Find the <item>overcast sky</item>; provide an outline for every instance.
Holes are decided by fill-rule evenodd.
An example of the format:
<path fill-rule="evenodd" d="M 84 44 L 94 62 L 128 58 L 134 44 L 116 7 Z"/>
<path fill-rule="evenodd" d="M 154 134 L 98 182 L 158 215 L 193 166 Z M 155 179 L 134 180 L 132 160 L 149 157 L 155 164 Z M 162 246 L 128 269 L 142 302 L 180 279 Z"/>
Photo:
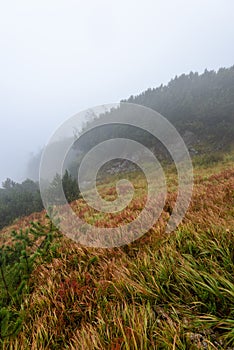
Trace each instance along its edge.
<path fill-rule="evenodd" d="M 0 139 L 0 184 L 7 176 L 19 181 L 24 178 L 26 162 L 31 152 L 35 153 L 44 145 L 57 126 L 69 117 L 84 109 L 106 103 L 118 102 L 122 99 L 167 82 L 176 75 L 193 71 L 203 72 L 205 68 L 216 70 L 220 67 L 228 67 L 234 65 L 234 0 L 117 0 L 65 0 L 2 0 L 0 11 L 0 94 L 1 98 L 0 109 L 1 126 Z"/>

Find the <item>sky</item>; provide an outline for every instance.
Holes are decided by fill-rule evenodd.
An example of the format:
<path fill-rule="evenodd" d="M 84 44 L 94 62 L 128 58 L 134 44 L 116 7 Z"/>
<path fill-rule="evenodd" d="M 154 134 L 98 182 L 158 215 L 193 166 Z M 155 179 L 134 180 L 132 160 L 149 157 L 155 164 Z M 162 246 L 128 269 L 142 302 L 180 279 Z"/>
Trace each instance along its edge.
<path fill-rule="evenodd" d="M 45 145 L 57 127 L 68 118 L 81 111 L 94 106 L 117 102 L 132 95 L 138 94 L 149 88 L 168 83 L 174 76 L 193 71 L 203 72 L 205 68 L 217 70 L 221 67 L 231 67 L 234 63 L 234 0 L 143 0 L 98 0 L 39 0 L 1 0 L 0 5 L 0 97 L 0 183 L 8 177 L 20 182 L 25 178 L 27 161 Z"/>

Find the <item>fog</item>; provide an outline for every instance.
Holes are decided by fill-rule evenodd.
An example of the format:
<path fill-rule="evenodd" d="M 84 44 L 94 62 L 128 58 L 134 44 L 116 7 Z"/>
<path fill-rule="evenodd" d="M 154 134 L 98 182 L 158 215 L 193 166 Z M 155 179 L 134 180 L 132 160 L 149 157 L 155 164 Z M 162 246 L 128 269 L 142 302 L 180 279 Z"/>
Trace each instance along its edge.
<path fill-rule="evenodd" d="M 0 141 L 0 183 L 8 177 L 20 182 L 28 175 L 26 171 L 28 161 L 41 150 L 57 127 L 66 119 L 82 110 L 101 104 L 118 102 L 122 99 L 167 82 L 176 75 L 193 71 L 203 72 L 205 68 L 216 70 L 221 67 L 228 67 L 234 64 L 234 4 L 232 0 L 213 1 L 157 0 L 134 1 L 130 0 L 109 1 L 105 0 L 93 1 L 54 0 L 48 1 L 10 0 L 1 4 L 0 21 L 0 40 L 1 44 L 0 67 L 0 94 L 1 98 L 0 109 L 1 126 Z"/>

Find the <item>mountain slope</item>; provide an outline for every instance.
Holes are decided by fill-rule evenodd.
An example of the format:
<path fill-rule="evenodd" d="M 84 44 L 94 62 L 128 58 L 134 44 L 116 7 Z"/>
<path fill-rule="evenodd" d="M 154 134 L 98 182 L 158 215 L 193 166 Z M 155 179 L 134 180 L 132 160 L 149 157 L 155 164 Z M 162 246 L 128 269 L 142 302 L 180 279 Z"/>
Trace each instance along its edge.
<path fill-rule="evenodd" d="M 234 66 L 227 68 L 221 68 L 218 72 L 205 70 L 204 74 L 192 73 L 186 75 L 184 74 L 171 80 L 166 86 L 161 85 L 160 87 L 148 90 L 137 96 L 132 96 L 128 99 L 122 101 L 124 102 L 135 103 L 149 107 L 159 112 L 171 122 L 185 138 L 189 146 L 193 145 L 198 150 L 205 152 L 221 150 L 226 150 L 233 144 L 234 136 Z"/>
<path fill-rule="evenodd" d="M 195 168 L 195 183 L 193 197 L 189 210 L 183 222 L 177 230 L 170 235 L 163 233 L 168 211 L 164 209 L 161 220 L 143 237 L 130 245 L 110 250 L 85 248 L 63 236 L 54 239 L 49 247 L 40 250 L 30 266 L 30 274 L 25 280 L 25 260 L 21 259 L 22 281 L 19 287 L 15 286 L 14 295 L 0 313 L 1 329 L 0 348 L 5 349 L 33 350 L 42 349 L 107 349 L 111 350 L 124 349 L 213 349 L 230 349 L 234 346 L 233 327 L 234 310 L 233 297 L 234 286 L 233 271 L 234 242 L 233 199 L 234 181 L 233 163 L 229 162 L 207 168 L 206 166 Z M 71 204 L 74 210 L 81 208 L 89 220 L 89 210 L 81 199 Z M 168 205 L 172 205 L 175 174 L 171 174 L 171 194 Z M 1 279 L 1 303 L 6 299 L 4 284 Z M 50 233 L 50 223 L 44 229 L 47 238 L 57 232 Z M 42 226 L 33 224 L 33 233 L 41 232 Z M 106 183 L 106 198 L 112 197 Z M 21 287 L 20 301 L 16 298 Z M 37 240 L 32 247 L 38 249 Z M 29 225 L 29 220 L 25 220 L 25 226 Z M 44 219 L 38 215 L 35 219 Z M 32 256 L 28 250 L 28 259 Z"/>

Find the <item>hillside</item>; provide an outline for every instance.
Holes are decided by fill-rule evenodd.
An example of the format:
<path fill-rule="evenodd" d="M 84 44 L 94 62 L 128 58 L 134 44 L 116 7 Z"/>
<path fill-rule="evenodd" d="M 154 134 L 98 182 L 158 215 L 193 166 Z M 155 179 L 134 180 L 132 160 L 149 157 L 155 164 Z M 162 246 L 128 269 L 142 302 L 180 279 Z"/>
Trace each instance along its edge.
<path fill-rule="evenodd" d="M 89 207 L 81 196 L 76 182 L 77 166 L 88 150 L 100 142 L 110 138 L 127 137 L 140 142 L 156 154 L 164 171 L 167 188 L 166 202 L 159 218 L 147 233 L 132 243 L 116 248 L 88 248 L 76 243 L 58 230 L 65 217 L 54 223 L 49 218 L 54 214 L 51 207 L 49 215 L 44 212 L 40 196 L 38 183 L 28 179 L 20 185 L 8 178 L 0 191 L 0 350 L 89 349 L 118 350 L 205 349 L 234 350 L 234 143 L 234 66 L 228 69 L 221 69 L 217 72 L 192 73 L 174 78 L 168 85 L 148 90 L 138 96 L 131 96 L 126 102 L 147 106 L 163 114 L 180 132 L 191 154 L 194 167 L 194 185 L 192 198 L 187 212 L 181 223 L 172 233 L 166 234 L 165 229 L 177 200 L 178 182 L 176 169 L 166 148 L 147 132 L 131 126 L 108 125 L 85 132 L 89 126 L 95 126 L 95 118 L 89 120 L 82 131 L 83 135 L 75 143 L 71 153 L 77 157 L 72 163 L 69 153 L 63 177 L 57 174 L 49 185 L 46 195 L 51 199 L 56 196 L 58 183 L 62 181 L 65 195 L 71 207 L 76 214 L 97 229 L 104 227 L 116 227 L 133 221 L 142 211 L 146 203 L 147 179 L 141 171 L 131 163 L 118 159 L 104 166 L 98 175 L 98 190 L 101 197 L 110 202 L 117 198 L 116 184 L 122 175 L 130 180 L 134 189 L 134 195 L 131 201 L 121 212 L 105 213 Z M 122 110 L 116 109 L 100 115 L 100 119 L 105 120 Z M 57 141 L 61 148 L 63 142 Z"/>
<path fill-rule="evenodd" d="M 125 102 L 138 104 L 149 107 L 161 113 L 178 129 L 186 144 L 195 164 L 200 163 L 214 163 L 222 160 L 227 152 L 231 152 L 234 147 L 234 66 L 230 68 L 221 68 L 218 72 L 206 71 L 200 75 L 196 73 L 184 74 L 171 80 L 168 85 L 148 90 L 137 96 L 128 98 Z M 67 166 L 72 176 L 76 178 L 78 164 L 88 150 L 102 141 L 114 137 L 129 137 L 141 143 L 153 151 L 160 161 L 171 161 L 170 155 L 160 142 L 144 131 L 128 127 L 122 128 L 118 125 L 112 124 L 96 128 L 80 137 L 74 144 L 73 151 L 67 161 Z M 4 189 L 0 189 L 0 228 L 10 224 L 17 218 L 41 210 L 42 206 L 39 194 L 39 188 L 37 183 L 27 179 L 22 184 L 18 184 L 8 178 L 3 185 Z M 40 158 L 41 154 L 30 160 L 29 174 L 38 180 Z M 120 168 L 128 170 L 132 165 L 117 163 L 103 170 L 114 173 Z M 64 146 L 62 141 L 54 145 L 58 150 Z M 111 114 L 107 114 L 99 117 L 108 119 Z M 88 125 L 94 126 L 91 115 Z M 71 198 L 77 195 L 77 190 L 75 194 L 68 193 Z M 87 128 L 85 124 L 83 131 Z"/>
<path fill-rule="evenodd" d="M 212 166 L 202 165 L 195 167 L 195 184 L 192 202 L 182 224 L 170 236 L 163 233 L 168 214 L 168 208 L 173 205 L 176 180 L 174 170 L 168 172 L 169 193 L 168 201 L 160 219 L 148 234 L 130 245 L 108 250 L 84 248 L 58 233 L 45 216 L 43 212 L 15 223 L 14 227 L 6 228 L 1 236 L 5 243 L 2 249 L 12 246 L 10 232 L 14 228 L 18 233 L 11 260 L 5 262 L 2 267 L 6 282 L 6 286 L 1 278 L 1 338 L 2 349 L 108 349 L 112 350 L 127 349 L 233 349 L 234 345 L 233 323 L 234 315 L 234 249 L 234 214 L 233 209 L 234 187 L 233 157 L 227 156 L 225 161 Z M 137 200 L 132 209 L 138 211 L 143 204 L 142 195 L 145 185 L 137 173 L 135 179 L 138 190 Z M 92 213 L 80 198 L 71 204 L 74 210 L 82 211 L 88 220 L 92 220 Z M 107 200 L 113 198 L 113 182 L 105 183 L 100 189 Z M 118 224 L 127 220 L 129 216 L 112 217 L 112 225 Z M 35 243 L 25 247 L 27 256 L 20 249 L 21 243 L 26 241 Z M 105 216 L 97 218 L 96 225 L 105 224 Z M 14 254 L 21 251 L 21 257 Z"/>
<path fill-rule="evenodd" d="M 132 96 L 128 99 L 122 102 L 136 103 L 156 110 L 169 120 L 178 130 L 184 138 L 189 147 L 201 152 L 215 151 L 228 149 L 233 144 L 234 136 L 234 66 L 227 68 L 220 68 L 217 72 L 205 70 L 201 75 L 192 72 L 188 75 L 184 74 L 171 80 L 166 86 L 162 85 L 157 88 L 149 89 L 137 96 Z"/>
<path fill-rule="evenodd" d="M 208 155 L 219 160 L 222 158 L 223 152 L 228 152 L 234 148 L 233 139 L 234 141 L 234 66 L 227 68 L 220 68 L 217 72 L 206 70 L 202 75 L 195 72 L 188 74 L 184 74 L 171 80 L 167 85 L 162 85 L 156 88 L 151 88 L 137 95 L 121 101 L 149 107 L 160 113 L 172 123 L 180 133 L 184 140 L 192 157 L 197 156 Z M 114 137 L 124 137 L 129 135 L 129 130 L 107 125 L 88 133 L 85 137 L 80 138 L 74 148 L 80 154 L 84 153 L 95 145 L 104 140 Z M 135 129 L 130 130 L 132 138 L 145 144 L 147 147 L 156 148 L 157 140 L 151 138 L 148 134 Z M 41 153 L 31 159 L 28 165 L 28 176 L 38 181 L 39 168 Z M 161 151 L 156 153 L 160 159 L 166 153 L 163 147 L 159 147 Z M 70 164 L 70 169 L 73 174 L 76 174 L 77 161 L 75 165 Z M 91 118 L 89 125 L 92 125 L 92 114 L 87 117 Z M 84 125 L 83 132 L 88 126 Z"/>
<path fill-rule="evenodd" d="M 216 72 L 207 70 L 201 75 L 192 72 L 187 75 L 184 74 L 171 80 L 167 85 L 152 89 L 149 89 L 137 96 L 133 96 L 120 102 L 136 104 L 148 107 L 160 113 L 174 125 L 184 140 L 191 156 L 197 158 L 204 158 L 208 161 L 212 161 L 221 160 L 225 152 L 231 152 L 234 146 L 234 67 L 228 68 L 221 68 Z M 85 154 L 96 145 L 106 140 L 113 138 L 130 138 L 144 145 L 152 151 L 160 161 L 172 162 L 170 156 L 167 150 L 160 141 L 144 130 L 131 126 L 124 126 L 117 124 L 109 123 L 110 119 L 112 122 L 122 114 L 127 113 L 127 107 L 120 108 L 105 112 L 97 117 L 94 112 L 90 111 L 87 122 L 78 136 L 73 148 L 77 154 L 77 159 L 67 165 L 71 173 L 75 176 L 78 165 Z M 105 125 L 99 126 L 97 121 L 101 121 Z M 130 114 L 135 112 L 129 108 Z M 157 127 L 156 122 L 153 127 Z"/>

